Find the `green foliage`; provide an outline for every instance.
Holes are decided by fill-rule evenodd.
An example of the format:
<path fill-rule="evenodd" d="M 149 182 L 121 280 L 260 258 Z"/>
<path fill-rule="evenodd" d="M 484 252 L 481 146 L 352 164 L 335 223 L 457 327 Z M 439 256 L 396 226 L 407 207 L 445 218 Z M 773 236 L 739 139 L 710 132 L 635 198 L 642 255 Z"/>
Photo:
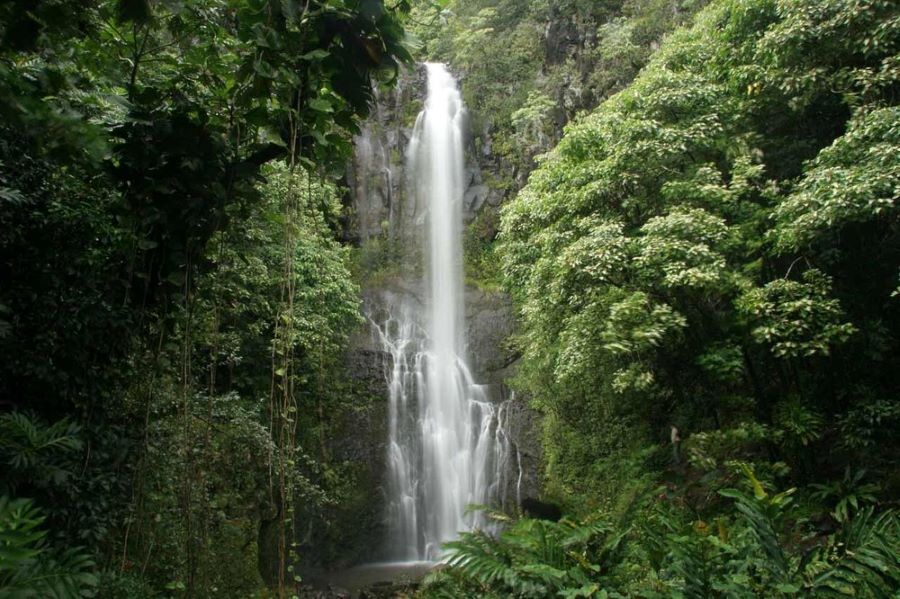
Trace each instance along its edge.
<path fill-rule="evenodd" d="M 787 445 L 800 446 L 807 446 L 822 437 L 823 429 L 823 418 L 819 413 L 809 406 L 804 404 L 795 397 L 791 397 L 777 405 L 774 412 L 774 420 L 780 440 Z"/>
<path fill-rule="evenodd" d="M 661 281 L 664 288 L 711 289 L 721 285 L 726 268 L 725 257 L 715 249 L 722 246 L 728 231 L 724 220 L 698 208 L 687 210 L 677 208 L 665 216 L 651 218 L 641 228 L 642 236 L 639 243 L 639 252 L 635 259 L 639 274 L 653 282 Z"/>
<path fill-rule="evenodd" d="M 853 223 L 896 222 L 896 212 L 898 203 L 897 188 L 900 182 L 900 131 L 897 124 L 900 119 L 900 108 L 894 106 L 860 111 L 849 121 L 847 133 L 836 140 L 830 147 L 823 149 L 810 165 L 807 173 L 797 188 L 773 213 L 780 226 L 774 231 L 777 247 L 785 251 L 796 250 L 814 243 L 827 243 Z"/>
<path fill-rule="evenodd" d="M 615 561 L 620 543 L 627 530 L 615 532 L 609 524 L 599 520 L 591 520 L 580 522 L 564 519 L 557 523 L 542 520 L 522 519 L 514 522 L 496 538 L 480 531 L 464 533 L 459 540 L 446 544 L 448 570 L 437 570 L 426 582 L 425 597 L 448 597 L 467 592 L 489 597 L 607 597 L 601 589 L 605 572 Z"/>
<path fill-rule="evenodd" d="M 296 246 L 287 250 L 293 252 L 294 277 L 297 285 L 295 313 L 291 315 L 295 340 L 304 353 L 319 352 L 322 357 L 333 355 L 341 349 L 349 331 L 362 320 L 359 312 L 358 287 L 352 280 L 347 265 L 350 253 L 334 239 L 330 227 L 340 215 L 340 202 L 336 188 L 328 183 L 313 180 L 313 175 L 305 172 L 291 172 L 281 164 L 266 170 L 267 180 L 260 190 L 267 200 L 270 211 L 264 218 L 277 219 L 276 213 L 289 202 L 298 190 L 301 197 L 300 204 L 295 207 L 299 217 L 297 221 L 286 225 L 298 228 Z M 265 266 L 270 273 L 279 267 L 279 257 L 267 256 L 268 262 Z M 265 225 L 277 236 L 280 224 L 277 220 Z M 250 297 L 257 295 L 252 288 L 245 292 Z M 271 286 L 267 294 L 275 294 L 275 289 Z M 270 278 L 267 282 L 271 285 L 278 282 Z M 233 260 L 243 258 L 232 255 Z"/>
<path fill-rule="evenodd" d="M 495 252 L 495 240 L 499 223 L 499 211 L 493 207 L 486 205 L 478 213 L 464 231 L 463 245 L 465 272 L 467 283 L 476 285 L 493 290 L 501 287 L 501 275 L 497 258 Z"/>
<path fill-rule="evenodd" d="M 198 585 L 208 596 L 217 596 L 216 590 L 250 593 L 262 586 L 256 562 L 259 512 L 269 506 L 267 471 L 256 468 L 247 468 L 247 464 L 266 464 L 273 450 L 271 436 L 261 423 L 254 407 L 245 406 L 236 394 L 209 398 L 199 396 L 192 399 L 187 420 L 172 414 L 151 424 L 148 434 L 149 442 L 144 454 L 146 473 L 140 483 L 146 494 L 130 516 L 131 527 L 129 560 L 119 565 L 126 575 L 152 582 L 157 589 L 171 583 L 187 584 L 189 576 L 195 576 Z M 193 566 L 185 563 L 184 548 L 188 542 L 199 557 Z M 178 396 L 160 395 L 160 402 L 179 402 Z M 186 470 L 195 472 L 190 478 L 183 477 Z M 187 446 L 188 452 L 171 450 Z"/>
<path fill-rule="evenodd" d="M 862 483 L 867 471 L 863 469 L 851 474 L 849 466 L 845 469 L 843 478 L 829 483 L 811 485 L 815 490 L 813 497 L 826 504 L 833 504 L 831 515 L 838 523 L 846 523 L 850 520 L 851 508 L 853 512 L 860 510 L 861 506 L 876 503 L 876 494 L 880 489 L 879 485 L 872 483 Z"/>
<path fill-rule="evenodd" d="M 684 444 L 688 461 L 692 466 L 702 471 L 730 471 L 737 474 L 741 472 L 743 466 L 761 454 L 761 450 L 777 436 L 770 427 L 751 421 L 737 423 L 726 429 L 705 431 L 692 434 Z M 776 463 L 769 466 L 775 474 L 784 473 L 785 465 Z M 759 472 L 761 465 L 754 464 Z"/>
<path fill-rule="evenodd" d="M 875 400 L 860 404 L 842 416 L 839 422 L 841 433 L 841 443 L 850 449 L 863 450 L 869 453 L 877 446 L 881 449 L 890 448 L 893 441 L 889 432 L 895 428 L 895 423 L 900 422 L 900 402 L 886 400 Z"/>
<path fill-rule="evenodd" d="M 645 526 L 643 538 L 657 548 L 659 578 L 655 581 L 658 591 L 647 596 L 724 597 L 837 597 L 842 596 L 889 597 L 896 580 L 896 566 L 899 549 L 895 538 L 896 514 L 888 511 L 876 517 L 870 508 L 852 511 L 856 522 L 849 521 L 831 535 L 817 535 L 810 529 L 794 499 L 795 489 L 775 494 L 768 492 L 749 467 L 743 466 L 746 489 L 722 489 L 719 494 L 733 502 L 712 524 L 699 520 L 685 522 L 678 511 L 660 505 L 654 518 Z"/>
<path fill-rule="evenodd" d="M 781 358 L 804 357 L 829 354 L 831 346 L 844 342 L 855 330 L 854 325 L 840 321 L 844 315 L 838 300 L 828 299 L 832 281 L 820 271 L 812 269 L 803 273 L 801 282 L 786 279 L 770 282 L 760 289 L 753 290 L 739 300 L 739 308 L 752 317 L 757 326 L 750 331 L 755 341 L 769 345 L 774 355 Z"/>
<path fill-rule="evenodd" d="M 71 465 L 64 461 L 65 455 L 82 448 L 82 442 L 79 436 L 79 427 L 65 418 L 49 426 L 41 425 L 34 417 L 22 412 L 0 413 L 0 458 L 7 464 L 7 479 L 3 481 L 5 493 L 15 493 L 18 486 L 22 484 L 33 487 L 63 486 L 74 473 L 65 467 Z"/>
<path fill-rule="evenodd" d="M 1 489 L 34 498 L 50 525 L 39 561 L 64 563 L 65 547 L 88 545 L 93 560 L 78 571 L 102 571 L 107 596 L 149 596 L 182 590 L 190 597 L 257 593 L 275 562 L 261 532 L 286 523 L 299 531 L 308 524 L 277 510 L 284 503 L 273 488 L 273 453 L 282 452 L 285 427 L 303 444 L 287 453 L 311 457 L 300 464 L 277 464 L 296 472 L 289 485 L 312 507 L 341 482 L 326 481 L 330 419 L 325 404 L 339 404 L 340 353 L 358 320 L 358 292 L 347 267 L 347 249 L 340 245 L 341 195 L 331 181 L 342 176 L 359 120 L 368 113 L 375 84 L 390 84 L 400 63 L 411 62 L 402 25 L 409 3 L 269 0 L 150 2 L 139 0 L 7 2 L 0 9 L 0 318 Z M 288 415 L 266 410 L 276 379 L 299 398 Z"/>
<path fill-rule="evenodd" d="M 892 510 L 878 514 L 871 508 L 848 507 L 850 516 L 831 534 L 817 533 L 803 516 L 793 489 L 778 493 L 770 492 L 745 463 L 735 480 L 741 488 L 723 488 L 717 494 L 718 509 L 710 523 L 681 508 L 685 496 L 671 490 L 638 498 L 629 508 L 627 518 L 615 526 L 591 519 L 579 523 L 566 519 L 558 523 L 525 519 L 511 522 L 496 538 L 480 531 L 464 534 L 459 541 L 448 544 L 447 566 L 434 572 L 426 581 L 423 597 L 479 596 L 494 597 L 686 597 L 702 599 L 713 597 L 889 597 L 896 588 L 900 548 L 897 535 L 898 517 Z"/>
<path fill-rule="evenodd" d="M 681 479 L 712 473 L 734 478 L 743 462 L 752 463 L 768 482 L 787 476 L 800 486 L 822 472 L 831 477 L 856 458 L 875 465 L 882 476 L 891 476 L 893 458 L 865 454 L 868 435 L 880 435 L 876 422 L 894 422 L 888 397 L 896 397 L 897 339 L 898 314 L 889 302 L 896 287 L 897 244 L 895 55 L 900 42 L 897 7 L 888 2 L 868 2 L 863 16 L 855 3 L 839 1 L 719 0 L 698 13 L 692 26 L 671 34 L 630 86 L 569 126 L 559 144 L 543 158 L 518 196 L 502 208 L 499 245 L 505 283 L 519 306 L 522 329 L 517 341 L 524 358 L 517 383 L 545 414 L 548 485 L 588 493 L 599 484 L 572 485 L 589 463 L 610 461 L 589 471 L 610 471 L 621 457 L 590 438 L 614 421 L 637 447 L 673 446 L 640 467 L 650 479 L 670 465 Z M 608 20 L 598 46 L 602 61 L 639 62 L 638 18 Z M 624 497 L 614 487 L 599 503 L 616 506 Z M 671 4 L 647 2 L 644 16 Z M 833 442 L 850 451 L 830 452 Z"/>
<path fill-rule="evenodd" d="M 897 541 L 900 530 L 900 519 L 894 511 L 876 514 L 871 507 L 862 510 L 846 523 L 837 534 L 829 537 L 828 542 L 816 557 L 827 565 L 822 572 L 816 572 L 815 566 L 808 567 L 808 571 L 815 572 L 816 576 L 808 584 L 812 589 L 811 596 L 827 596 L 842 597 L 851 596 L 892 597 L 900 583 L 900 577 L 897 573 L 900 565 L 900 548 Z"/>
<path fill-rule="evenodd" d="M 545 93 L 538 91 L 531 91 L 522 106 L 510 114 L 511 124 L 515 128 L 518 138 L 528 143 L 532 147 L 541 148 L 546 146 L 550 138 L 554 135 L 552 117 L 553 111 L 556 107 L 556 103 Z"/>
<path fill-rule="evenodd" d="M 270 469 L 275 467 L 278 450 L 271 427 L 268 401 L 273 375 L 291 382 L 298 402 L 286 415 L 304 435 L 298 438 L 286 485 L 293 489 L 298 508 L 291 518 L 297 531 L 297 551 L 308 564 L 324 556 L 307 554 L 301 539 L 325 526 L 320 516 L 332 509 L 347 475 L 338 475 L 328 463 L 327 441 L 343 411 L 340 387 L 329 379 L 341 371 L 339 362 L 348 334 L 360 323 L 358 289 L 349 272 L 349 250 L 335 241 L 332 227 L 341 212 L 336 186 L 278 162 L 264 168 L 266 179 L 259 184 L 260 202 L 247 209 L 212 238 L 211 268 L 198 279 L 194 306 L 178 312 L 176 341 L 157 360 L 179 365 L 187 342 L 196 371 L 186 388 L 176 375 L 164 372 L 148 390 L 135 388 L 135 409 L 142 407 L 149 391 L 153 418 L 148 424 L 142 480 L 143 497 L 133 505 L 125 574 L 167 585 L 195 586 L 212 597 L 234 592 L 251 593 L 272 580 L 278 558 L 276 540 L 271 536 L 280 524 L 279 504 L 271 486 Z M 272 366 L 273 352 L 291 352 L 300 358 L 289 369 Z M 280 301 L 285 282 L 292 282 L 295 301 L 291 309 Z M 183 557 L 185 546 L 196 558 L 187 564 Z M 283 265 L 291 260 L 290 280 Z"/>
<path fill-rule="evenodd" d="M 56 554 L 49 550 L 45 542 L 47 531 L 39 528 L 45 519 L 29 499 L 11 499 L 6 495 L 0 495 L 0 596 L 12 598 L 40 598 L 67 599 L 88 596 L 92 596 L 98 582 L 97 577 L 91 571 L 95 564 L 81 548 L 70 548 Z"/>

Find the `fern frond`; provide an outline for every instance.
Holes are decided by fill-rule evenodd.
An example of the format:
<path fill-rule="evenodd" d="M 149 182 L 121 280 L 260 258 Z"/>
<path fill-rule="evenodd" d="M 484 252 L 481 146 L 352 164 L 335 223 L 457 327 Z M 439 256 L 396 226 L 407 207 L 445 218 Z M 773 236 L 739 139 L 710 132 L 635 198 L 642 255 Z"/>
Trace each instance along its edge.
<path fill-rule="evenodd" d="M 75 599 L 84 596 L 84 592 L 97 586 L 98 579 L 93 572 L 94 562 L 81 548 L 70 548 L 55 556 L 44 544 L 46 532 L 38 528 L 44 519 L 29 500 L 21 499 L 12 500 L 0 495 L 0 597 L 46 597 L 52 599 Z"/>
<path fill-rule="evenodd" d="M 38 528 L 44 519 L 33 505 L 30 500 L 22 499 L 12 500 L 5 496 L 0 496 L 0 574 L 5 570 L 14 570 L 21 564 L 36 557 L 40 552 L 38 546 L 47 533 Z"/>
<path fill-rule="evenodd" d="M 757 543 L 764 552 L 768 558 L 764 563 L 776 579 L 783 580 L 790 578 L 790 572 L 789 561 L 780 543 L 776 529 L 775 520 L 789 503 L 788 493 L 782 493 L 771 497 L 754 484 L 754 497 L 750 497 L 742 492 L 735 489 L 725 489 L 718 492 L 723 496 L 734 499 L 736 509 L 744 516 Z"/>
<path fill-rule="evenodd" d="M 482 513 L 490 520 L 496 522 L 508 523 L 513 521 L 514 519 L 506 513 L 501 510 L 482 504 L 468 504 L 463 514 L 468 515 L 475 513 Z"/>
<path fill-rule="evenodd" d="M 812 580 L 810 585 L 816 596 L 868 596 L 888 599 L 894 597 L 895 590 L 900 588 L 900 519 L 895 511 L 889 511 L 876 516 L 873 508 L 869 507 L 856 514 L 834 538 L 830 555 L 822 555 L 820 559 L 831 561 L 831 566 Z"/>
<path fill-rule="evenodd" d="M 446 562 L 449 566 L 459 569 L 462 573 L 484 584 L 488 585 L 510 577 L 511 561 L 509 557 L 495 539 L 480 531 L 475 531 L 470 533 L 463 533 L 458 540 L 445 544 L 448 554 Z"/>
<path fill-rule="evenodd" d="M 22 468 L 33 466 L 41 456 L 57 451 L 63 453 L 81 448 L 81 441 L 77 436 L 80 428 L 65 418 L 49 426 L 40 424 L 37 419 L 23 412 L 13 412 L 0 415 L 0 455 L 4 455 L 12 466 Z"/>
<path fill-rule="evenodd" d="M 574 545 L 584 545 L 608 533 L 613 532 L 614 528 L 610 523 L 603 521 L 579 523 L 563 520 L 564 526 L 569 529 L 561 541 L 562 546 L 568 548 Z"/>
<path fill-rule="evenodd" d="M 578 522 L 566 519 L 556 522 L 528 518 L 515 521 L 495 539 L 481 531 L 463 533 L 457 541 L 446 544 L 448 572 L 430 582 L 440 589 L 442 584 L 448 584 L 450 589 L 468 589 L 474 584 L 479 590 L 477 594 L 464 595 L 483 597 L 491 596 L 542 599 L 555 596 L 574 597 L 601 596 L 599 576 L 602 568 L 596 563 L 598 547 L 605 551 L 610 546 L 619 546 L 620 538 L 607 536 L 613 530 L 608 523 L 600 521 Z M 452 580 L 457 575 L 463 580 Z"/>

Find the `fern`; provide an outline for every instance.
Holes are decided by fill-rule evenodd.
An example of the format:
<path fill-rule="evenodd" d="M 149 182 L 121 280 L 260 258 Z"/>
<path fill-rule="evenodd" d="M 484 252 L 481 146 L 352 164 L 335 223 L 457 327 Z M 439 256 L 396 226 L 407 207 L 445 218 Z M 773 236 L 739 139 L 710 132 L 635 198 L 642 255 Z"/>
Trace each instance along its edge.
<path fill-rule="evenodd" d="M 791 533 L 804 523 L 793 499 L 794 489 L 778 493 L 766 489 L 749 467 L 745 465 L 746 488 L 720 490 L 721 495 L 731 500 L 730 512 L 717 518 L 713 526 L 697 518 L 690 522 L 685 511 L 657 501 L 635 531 L 657 576 L 654 591 L 647 590 L 646 597 L 683 597 L 688 599 L 773 597 L 895 599 L 900 588 L 900 518 L 894 510 L 878 514 L 872 506 L 857 510 L 851 501 L 841 528 L 829 537 L 812 534 L 799 544 Z M 497 538 L 479 531 L 463 534 L 459 541 L 448 544 L 448 567 L 430 578 L 425 590 L 426 597 L 489 597 L 542 598 L 618 597 L 610 571 L 624 560 L 622 547 L 632 528 L 627 525 L 614 526 L 604 521 L 577 521 L 565 519 L 558 522 L 524 519 L 512 522 Z"/>
<path fill-rule="evenodd" d="M 38 556 L 40 552 L 38 545 L 47 533 L 38 528 L 44 519 L 36 508 L 27 500 L 11 500 L 5 496 L 0 496 L 0 569 L 11 568 L 11 565 L 23 563 Z"/>
<path fill-rule="evenodd" d="M 521 519 L 514 522 L 496 538 L 481 531 L 463 533 L 459 540 L 446 544 L 448 569 L 429 580 L 429 596 L 444 597 L 449 587 L 451 596 L 470 596 L 473 588 L 478 589 L 477 596 L 493 596 L 535 598 L 554 597 L 605 597 L 599 561 L 613 555 L 620 545 L 628 529 L 624 528 L 615 535 L 613 526 L 606 522 L 592 520 L 581 522 L 566 519 L 556 522 L 533 519 Z"/>
<path fill-rule="evenodd" d="M 449 566 L 456 568 L 465 575 L 484 585 L 489 586 L 499 581 L 503 581 L 514 578 L 511 558 L 504 550 L 504 546 L 481 531 L 477 530 L 470 533 L 463 533 L 459 540 L 448 543 L 444 546 L 449 552 L 449 556 L 446 561 Z"/>
<path fill-rule="evenodd" d="M 10 471 L 6 481 L 9 492 L 14 492 L 19 484 L 26 483 L 41 487 L 64 484 L 73 473 L 67 466 L 67 454 L 78 450 L 83 446 L 79 437 L 80 428 L 65 418 L 51 425 L 44 425 L 37 418 L 25 413 L 16 411 L 0 415 L 0 460 L 6 463 Z"/>
<path fill-rule="evenodd" d="M 779 522 L 785 509 L 789 504 L 791 500 L 789 496 L 793 489 L 774 496 L 750 497 L 734 489 L 720 490 L 720 494 L 734 499 L 736 508 L 744 517 L 749 525 L 749 530 L 759 548 L 763 551 L 766 558 L 762 563 L 773 579 L 787 583 L 791 578 L 790 563 L 778 537 Z"/>
<path fill-rule="evenodd" d="M 7 496 L 0 496 L 0 596 L 4 599 L 26 599 L 30 598 L 71 599 L 88 596 L 97 584 L 97 577 L 91 572 L 95 564 L 81 548 L 71 548 L 57 554 L 50 551 L 45 544 L 46 531 L 39 528 L 44 519 L 30 501 L 25 499 L 10 500 Z"/>
<path fill-rule="evenodd" d="M 890 511 L 877 515 L 871 506 L 854 513 L 848 505 L 842 528 L 800 559 L 789 552 L 779 535 L 782 525 L 790 516 L 793 489 L 772 496 L 764 490 L 749 468 L 744 470 L 755 492 L 751 496 L 735 489 L 723 490 L 721 495 L 735 499 L 735 508 L 743 515 L 750 537 L 764 558 L 756 561 L 761 569 L 768 572 L 770 579 L 759 581 L 768 596 L 795 595 L 799 594 L 810 597 L 866 597 L 876 599 L 891 599 L 900 587 L 900 522 L 895 512 Z"/>
<path fill-rule="evenodd" d="M 829 565 L 828 569 L 816 576 L 810 583 L 814 596 L 844 596 L 882 598 L 892 598 L 900 587 L 900 519 L 895 511 L 889 511 L 879 515 L 870 507 L 862 510 L 844 524 L 841 530 L 831 538 L 826 546 L 816 551 L 815 559 Z"/>

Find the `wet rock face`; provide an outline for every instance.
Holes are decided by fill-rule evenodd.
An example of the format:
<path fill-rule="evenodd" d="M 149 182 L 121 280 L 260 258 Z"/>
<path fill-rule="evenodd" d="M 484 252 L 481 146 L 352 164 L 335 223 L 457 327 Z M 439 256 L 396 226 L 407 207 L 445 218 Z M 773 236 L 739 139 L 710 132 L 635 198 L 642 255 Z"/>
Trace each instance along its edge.
<path fill-rule="evenodd" d="M 423 106 L 426 88 L 424 68 L 420 67 L 413 70 L 404 69 L 399 76 L 396 88 L 386 91 L 375 88 L 376 102 L 368 119 L 363 123 L 360 133 L 354 137 L 354 160 L 347 174 L 348 183 L 352 191 L 354 215 L 349 227 L 351 235 L 361 244 L 388 233 L 402 230 L 406 220 L 417 218 L 413 206 L 408 206 L 406 200 L 406 149 L 412 136 L 416 116 Z"/>
<path fill-rule="evenodd" d="M 323 504 L 298 498 L 295 505 L 297 525 L 295 531 L 300 559 L 297 570 L 304 579 L 315 579 L 322 571 L 380 559 L 385 535 L 383 481 L 386 472 L 387 442 L 388 434 L 387 385 L 384 373 L 391 359 L 382 352 L 362 345 L 346 353 L 341 385 L 345 399 L 340 406 L 329 408 L 328 436 L 326 440 L 330 468 L 335 468 L 343 482 L 341 490 L 335 491 L 340 502 Z M 270 554 L 260 559 L 261 570 L 271 570 L 277 563 L 275 548 L 277 521 L 273 519 L 261 534 L 261 545 L 271 549 Z"/>
<path fill-rule="evenodd" d="M 511 373 L 510 368 L 516 358 L 506 346 L 507 340 L 514 331 L 515 323 L 513 308 L 508 296 L 501 292 L 488 292 L 471 286 L 466 288 L 466 323 L 468 338 L 468 356 L 473 375 L 476 381 L 483 384 L 501 384 Z"/>
<path fill-rule="evenodd" d="M 354 160 L 347 174 L 348 183 L 353 192 L 354 216 L 350 224 L 350 237 L 360 243 L 385 235 L 396 238 L 413 231 L 424 222 L 424 217 L 408 196 L 406 189 L 408 180 L 406 151 L 413 134 L 417 116 L 424 106 L 426 87 L 425 68 L 421 65 L 414 69 L 402 71 L 396 88 L 388 91 L 376 90 L 376 102 L 371 114 L 354 140 Z M 490 138 L 478 149 L 470 131 L 467 140 L 464 204 L 463 209 L 465 222 L 471 222 L 486 203 L 497 206 L 503 197 L 483 184 L 481 161 L 490 163 Z"/>
<path fill-rule="evenodd" d="M 517 476 L 509 479 L 505 496 L 511 499 L 515 497 L 516 503 L 521 504 L 522 500 L 529 497 L 541 497 L 542 450 L 540 441 L 541 435 L 541 416 L 529 406 L 527 397 L 517 395 L 510 398 L 507 415 L 507 431 L 511 439 L 518 469 Z"/>
<path fill-rule="evenodd" d="M 354 464 L 361 477 L 375 488 L 380 487 L 385 465 L 388 414 L 385 399 L 388 392 L 385 372 L 390 366 L 390 356 L 379 350 L 360 348 L 349 353 L 347 357 L 350 388 L 355 405 L 344 413 L 340 425 L 342 435 L 330 440 L 330 450 L 339 461 Z M 373 511 L 379 515 L 370 520 L 379 520 L 381 496 L 373 496 L 371 502 Z"/>
<path fill-rule="evenodd" d="M 360 386 L 365 394 L 375 397 L 380 397 L 387 392 L 387 383 L 385 375 L 386 369 L 390 367 L 390 355 L 368 343 L 353 349 L 347 356 L 347 364 L 350 375 L 356 385 Z"/>

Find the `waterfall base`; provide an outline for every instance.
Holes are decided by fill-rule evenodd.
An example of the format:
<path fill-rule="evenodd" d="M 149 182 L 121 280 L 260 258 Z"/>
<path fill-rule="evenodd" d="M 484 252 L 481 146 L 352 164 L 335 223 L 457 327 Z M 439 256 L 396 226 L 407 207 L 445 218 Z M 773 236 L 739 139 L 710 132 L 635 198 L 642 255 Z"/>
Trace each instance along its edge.
<path fill-rule="evenodd" d="M 378 563 L 364 564 L 340 571 L 332 572 L 325 575 L 319 585 L 328 590 L 335 599 L 364 597 L 374 599 L 393 597 L 413 591 L 430 571 L 438 565 L 433 562 L 384 562 Z M 321 590 L 317 596 L 321 598 Z"/>

